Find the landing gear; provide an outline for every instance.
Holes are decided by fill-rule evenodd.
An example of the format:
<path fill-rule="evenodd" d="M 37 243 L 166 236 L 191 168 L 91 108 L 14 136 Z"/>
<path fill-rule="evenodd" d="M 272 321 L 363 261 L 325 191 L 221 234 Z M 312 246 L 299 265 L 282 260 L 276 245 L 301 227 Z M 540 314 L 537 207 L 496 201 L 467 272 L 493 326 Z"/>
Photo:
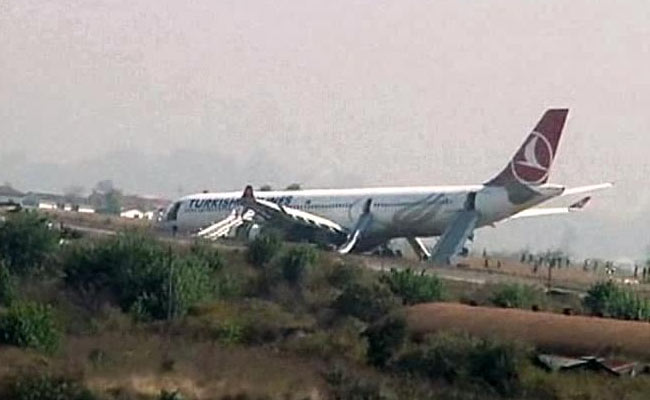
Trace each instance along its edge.
<path fill-rule="evenodd" d="M 372 254 L 376 256 L 394 258 L 402 258 L 403 254 L 401 250 L 399 249 L 393 249 L 391 248 L 387 245 L 382 245 L 373 251 Z"/>

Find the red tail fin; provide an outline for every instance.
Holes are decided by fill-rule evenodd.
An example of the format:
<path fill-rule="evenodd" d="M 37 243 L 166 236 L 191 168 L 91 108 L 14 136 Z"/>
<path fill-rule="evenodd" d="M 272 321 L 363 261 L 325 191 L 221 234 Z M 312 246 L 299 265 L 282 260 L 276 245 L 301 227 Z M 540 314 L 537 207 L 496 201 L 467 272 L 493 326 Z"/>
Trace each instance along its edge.
<path fill-rule="evenodd" d="M 548 109 L 538 123 L 511 160 L 501 173 L 487 183 L 487 185 L 504 185 L 516 182 L 527 185 L 537 185 L 546 183 L 554 158 L 560 138 L 568 113 L 568 109 Z"/>

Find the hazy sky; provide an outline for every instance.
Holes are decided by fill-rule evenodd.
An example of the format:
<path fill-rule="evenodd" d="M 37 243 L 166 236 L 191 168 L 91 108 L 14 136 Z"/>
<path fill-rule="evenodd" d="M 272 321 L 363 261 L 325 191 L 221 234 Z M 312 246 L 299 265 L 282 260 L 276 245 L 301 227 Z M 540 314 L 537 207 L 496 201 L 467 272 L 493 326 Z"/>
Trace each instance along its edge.
<path fill-rule="evenodd" d="M 110 178 L 127 191 L 172 196 L 185 191 L 240 189 L 245 183 L 283 185 L 297 181 L 308 187 L 335 186 L 480 183 L 501 169 L 547 106 L 570 107 L 571 113 L 550 180 L 573 185 L 616 180 L 616 189 L 599 197 L 585 214 L 529 224 L 522 221 L 479 233 L 478 245 L 509 249 L 563 246 L 576 253 L 613 257 L 641 257 L 649 244 L 650 208 L 650 137 L 650 2 L 638 1 L 333 1 L 248 1 L 74 0 L 62 1 L 0 0 L 0 181 L 9 181 L 21 189 L 61 190 L 72 183 L 90 187 L 99 179 Z"/>

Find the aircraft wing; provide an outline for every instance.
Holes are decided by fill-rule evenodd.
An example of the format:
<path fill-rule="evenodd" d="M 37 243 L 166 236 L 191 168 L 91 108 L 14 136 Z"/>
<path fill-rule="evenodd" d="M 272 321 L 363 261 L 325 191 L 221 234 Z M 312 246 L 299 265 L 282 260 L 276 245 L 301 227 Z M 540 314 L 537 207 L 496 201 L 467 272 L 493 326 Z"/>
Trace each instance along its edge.
<path fill-rule="evenodd" d="M 467 210 L 459 213 L 438 240 L 431 252 L 431 261 L 436 264 L 445 265 L 450 264 L 453 257 L 462 252 L 463 247 L 466 241 L 472 237 L 472 233 L 476 225 L 478 218 L 478 213 L 474 210 Z"/>
<path fill-rule="evenodd" d="M 531 208 L 520 212 L 505 220 L 510 220 L 523 218 L 545 216 L 552 215 L 567 214 L 573 212 L 580 211 L 588 204 L 592 197 L 588 196 L 576 202 L 567 207 L 541 208 Z"/>
<path fill-rule="evenodd" d="M 348 234 L 347 230 L 338 224 L 330 220 L 311 213 L 278 204 L 262 199 L 258 199 L 254 196 L 252 187 L 247 185 L 242 197 L 242 204 L 245 209 L 253 210 L 257 217 L 267 220 L 275 219 L 276 218 L 292 224 L 296 224 L 325 230 L 334 233 L 344 235 Z"/>

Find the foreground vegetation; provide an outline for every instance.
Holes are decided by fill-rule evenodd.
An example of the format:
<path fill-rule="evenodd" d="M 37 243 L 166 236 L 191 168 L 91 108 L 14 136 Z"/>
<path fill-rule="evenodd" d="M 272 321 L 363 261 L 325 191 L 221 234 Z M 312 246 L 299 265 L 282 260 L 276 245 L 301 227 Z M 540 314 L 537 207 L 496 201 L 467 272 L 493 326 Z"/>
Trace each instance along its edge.
<path fill-rule="evenodd" d="M 12 242 L 0 246 L 0 398 L 23 399 L 299 399 L 417 399 L 526 398 L 530 399 L 611 398 L 612 390 L 625 390 L 631 398 L 641 398 L 650 385 L 646 378 L 630 381 L 576 374 L 565 378 L 544 372 L 533 365 L 533 349 L 523 343 L 509 343 L 450 332 L 416 338 L 410 333 L 401 311 L 406 305 L 457 298 L 453 291 L 437 277 L 410 270 L 392 270 L 380 274 L 359 268 L 332 254 L 319 252 L 310 246 L 289 246 L 271 234 L 261 235 L 244 250 L 219 250 L 200 241 L 189 245 L 161 242 L 143 232 L 128 232 L 113 237 L 64 239 L 36 214 L 11 214 L 0 226 L 0 237 Z M 473 299 L 505 307 L 552 307 L 537 289 L 519 286 L 499 286 Z M 584 307 L 600 307 L 606 315 L 616 316 L 617 307 L 608 306 L 613 291 L 596 289 Z"/>

